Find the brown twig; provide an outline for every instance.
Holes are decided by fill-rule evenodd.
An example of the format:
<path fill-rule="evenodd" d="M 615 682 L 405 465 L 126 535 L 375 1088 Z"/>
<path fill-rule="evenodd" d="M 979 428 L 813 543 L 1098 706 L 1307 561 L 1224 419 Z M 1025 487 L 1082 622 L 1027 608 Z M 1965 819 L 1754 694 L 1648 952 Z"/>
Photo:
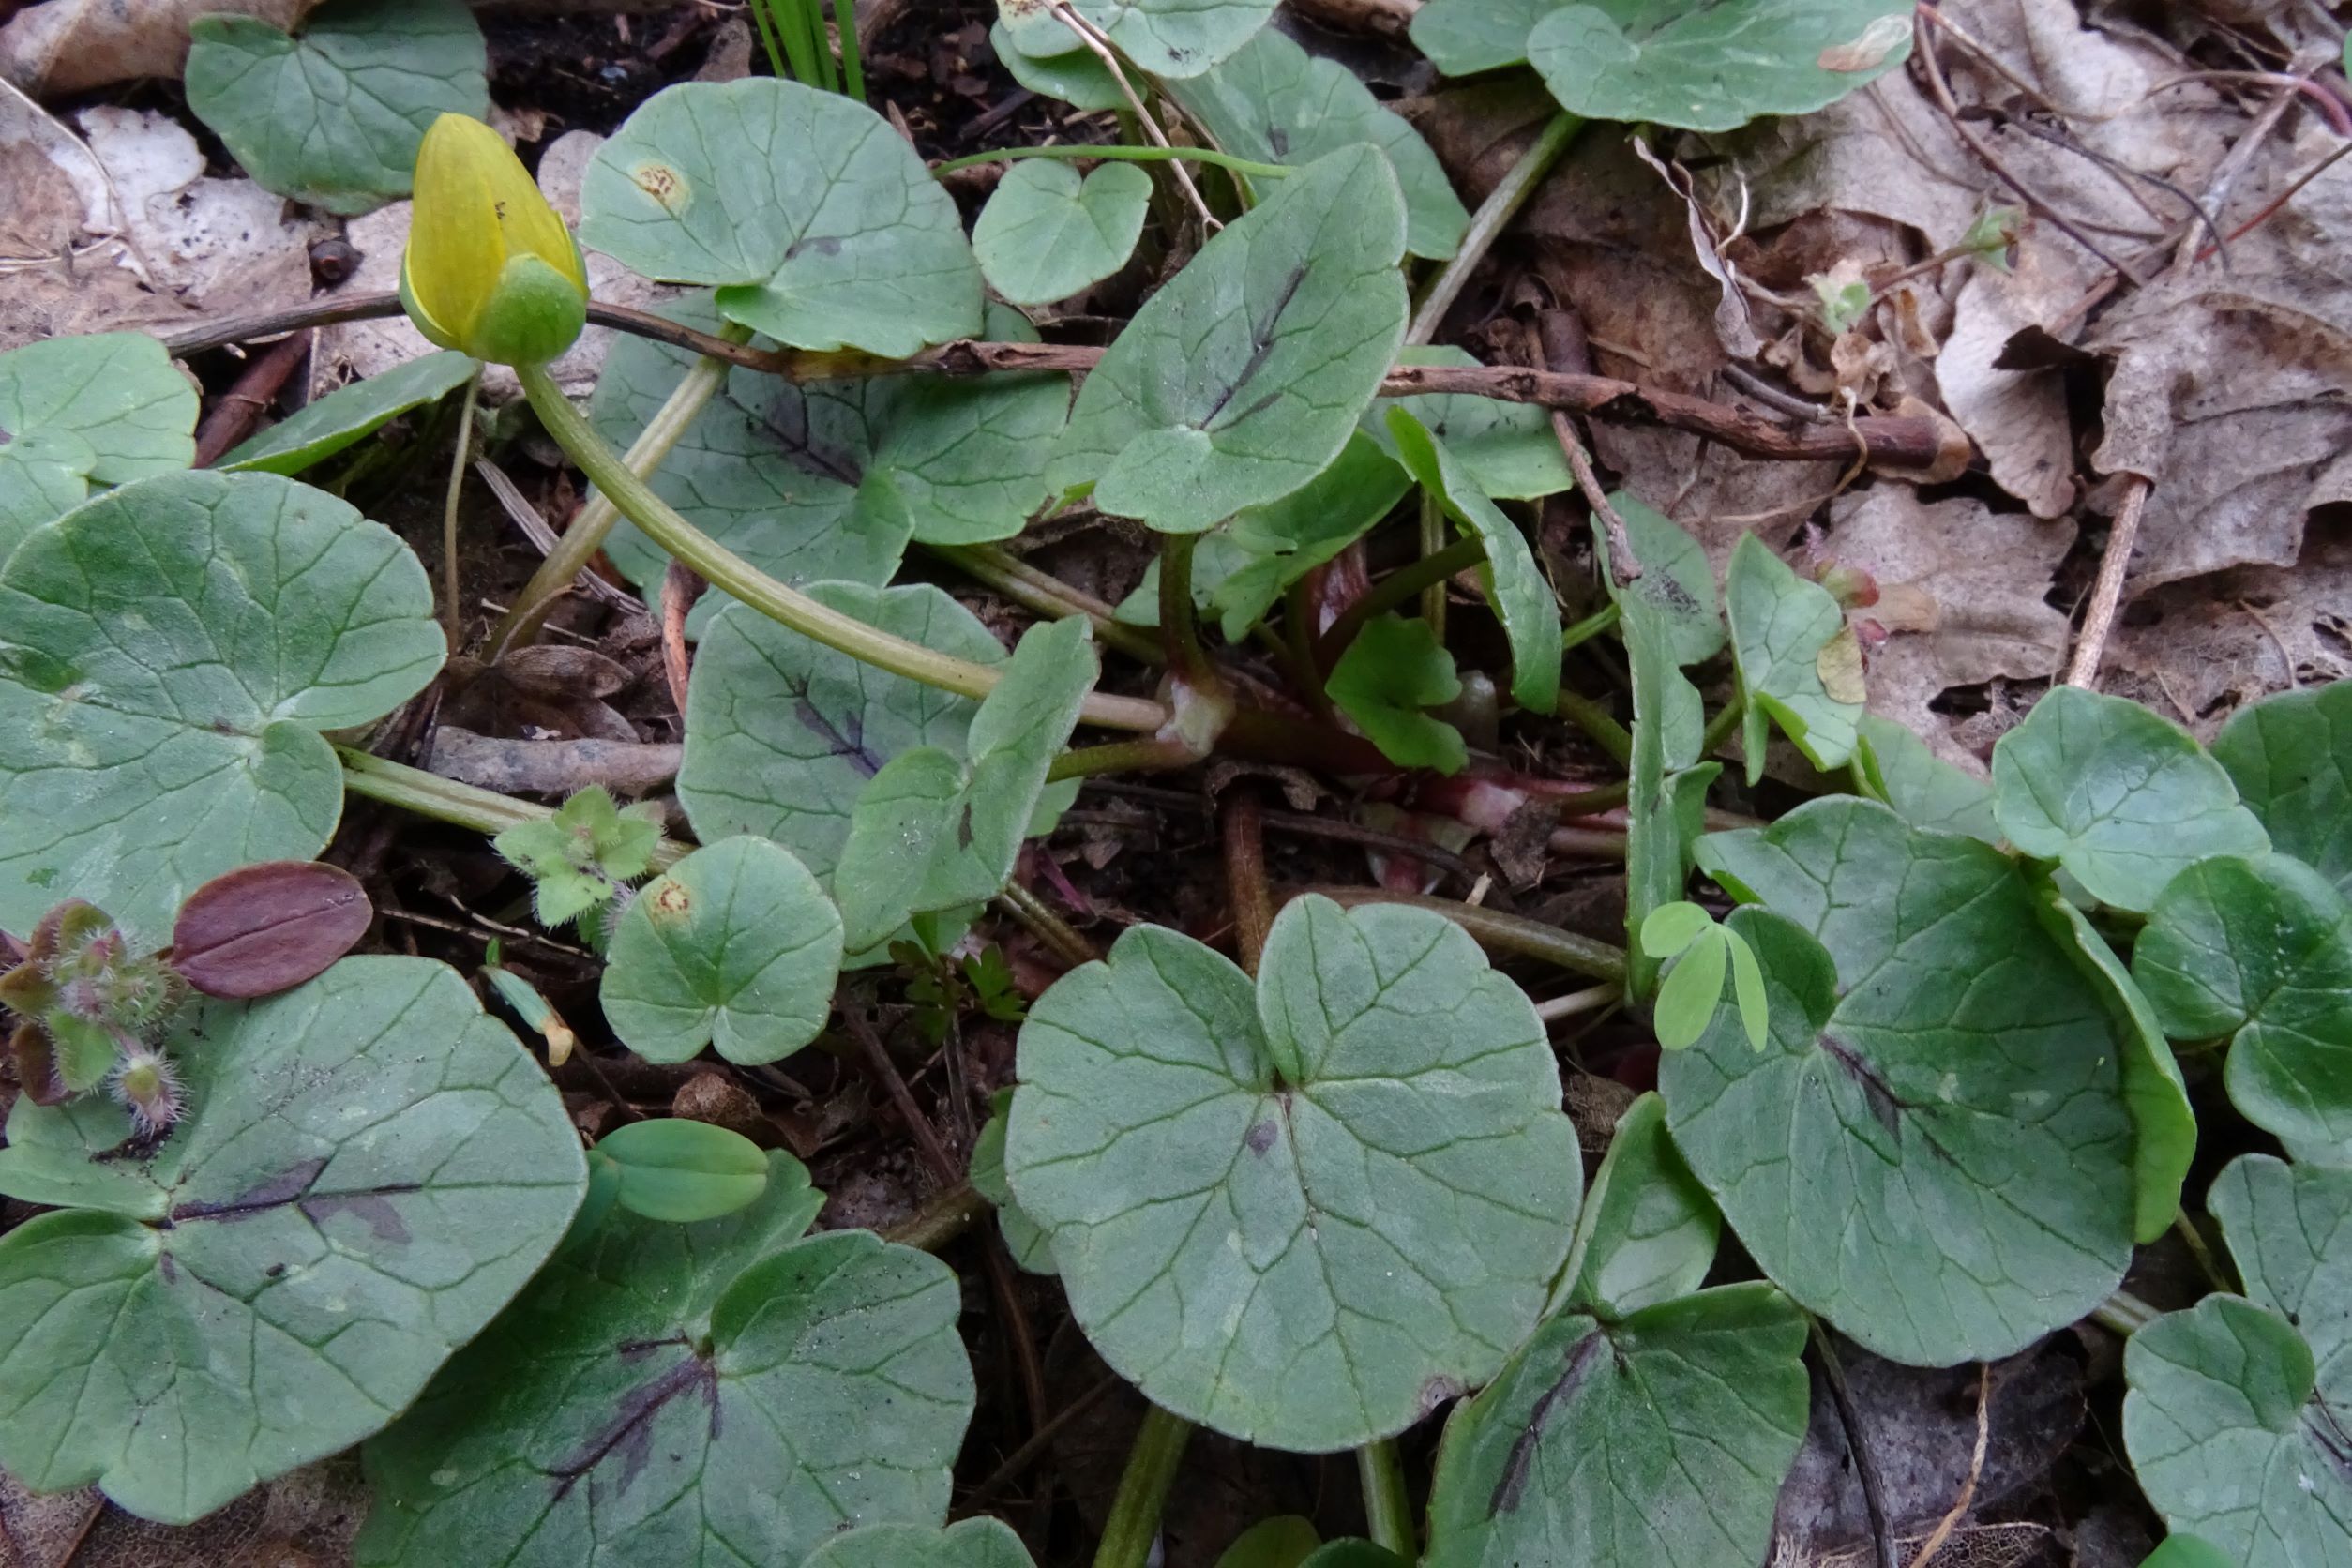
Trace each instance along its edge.
<path fill-rule="evenodd" d="M 1614 580 L 1621 585 L 1635 581 L 1644 570 L 1631 545 L 1624 520 L 1608 498 L 1569 415 L 1559 408 L 1550 409 L 1550 424 L 1587 505 L 1602 522 Z M 1575 358 L 1585 358 L 1582 329 L 1570 313 L 1554 309 L 1544 313 L 1541 326 L 1523 324 L 1523 349 L 1530 364 L 1560 370 L 1573 370 Z"/>
<path fill-rule="evenodd" d="M 666 569 L 661 596 L 661 637 L 665 677 L 682 724 L 686 711 L 690 666 L 686 639 L 686 623 L 690 610 L 708 583 L 695 571 L 681 562 L 671 561 Z"/>
<path fill-rule="evenodd" d="M 934 1178 L 947 1188 L 961 1183 L 963 1174 L 940 1139 L 937 1131 L 919 1106 L 873 1025 L 855 1005 L 845 1005 L 838 1010 L 844 1025 L 859 1045 L 862 1060 L 870 1078 L 892 1103 Z"/>
<path fill-rule="evenodd" d="M 1941 455 L 1945 435 L 1934 419 L 1876 415 L 1856 420 L 1851 428 L 1818 426 L 1794 430 L 1749 410 L 1604 376 L 1545 372 L 1518 367 L 1402 366 L 1391 369 L 1379 390 L 1385 397 L 1457 393 L 1555 408 L 1611 422 L 1675 429 L 1708 437 L 1747 456 L 1769 460 L 1850 460 L 1865 448 L 1873 459 L 1898 467 L 1928 467 Z M 590 321 L 800 382 L 911 373 L 965 376 L 1018 371 L 1084 373 L 1100 362 L 1101 347 L 961 340 L 933 347 L 905 360 L 892 360 L 854 352 L 769 351 L 736 344 L 639 310 L 592 303 Z M 207 326 L 196 346 L 214 346 L 326 320 L 362 319 L 398 314 L 397 296 L 387 294 L 338 303 L 328 315 L 279 312 Z M 174 339 L 173 353 L 194 352 Z"/>
<path fill-rule="evenodd" d="M 1077 1396 L 1071 1403 L 1042 1425 L 989 1474 L 968 1493 L 958 1508 L 959 1515 L 969 1517 L 982 1511 L 1007 1485 L 1044 1455 L 1049 1445 L 1069 1425 L 1123 1381 L 1115 1374 L 1108 1374 Z"/>
<path fill-rule="evenodd" d="M 1229 889 L 1236 953 L 1244 970 L 1255 975 L 1274 918 L 1274 906 L 1267 877 L 1263 845 L 1263 803 L 1257 785 L 1243 779 L 1229 786 L 1220 802 L 1219 829 Z"/>
<path fill-rule="evenodd" d="M 1933 1530 L 1911 1561 L 1910 1568 L 1926 1568 L 1966 1515 L 1972 1502 L 1986 1460 L 1989 1440 L 1990 1364 L 1980 1362 L 1975 1440 L 1968 1471 L 1953 1504 Z"/>
<path fill-rule="evenodd" d="M 307 329 L 285 338 L 249 366 L 227 392 L 221 396 L 196 432 L 195 467 L 207 468 L 245 440 L 263 413 L 309 352 L 314 333 Z"/>

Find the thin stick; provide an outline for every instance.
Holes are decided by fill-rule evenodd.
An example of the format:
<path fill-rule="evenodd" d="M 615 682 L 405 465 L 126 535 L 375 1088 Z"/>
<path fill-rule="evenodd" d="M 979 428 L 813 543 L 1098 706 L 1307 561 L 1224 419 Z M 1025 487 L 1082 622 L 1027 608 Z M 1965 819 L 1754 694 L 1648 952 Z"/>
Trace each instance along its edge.
<path fill-rule="evenodd" d="M 946 1150 L 928 1117 L 924 1113 L 869 1019 L 854 1005 L 840 1008 L 841 1019 L 859 1046 L 867 1070 L 896 1108 L 921 1157 L 942 1187 L 952 1188 L 961 1181 L 962 1172 Z"/>
<path fill-rule="evenodd" d="M 1969 1469 L 1953 1504 L 1933 1530 L 1911 1561 L 1910 1568 L 1926 1568 L 1965 1515 L 1972 1501 L 1985 1465 L 1989 1441 L 1990 1364 L 1980 1362 L 1975 1439 Z"/>
<path fill-rule="evenodd" d="M 1171 147 L 1156 120 L 1135 89 L 1107 37 L 1069 7 L 1065 0 L 1048 0 L 1053 13 L 1098 58 L 1110 74 L 1147 135 L 1154 145 L 1164 149 Z M 1221 226 L 1200 195 L 1182 159 L 1170 161 L 1170 171 L 1209 234 L 1215 234 Z"/>
<path fill-rule="evenodd" d="M 1219 824 L 1237 956 L 1245 972 L 1256 974 L 1274 913 L 1266 870 L 1263 844 L 1264 807 L 1258 786 L 1244 779 L 1228 788 L 1221 802 Z"/>
<path fill-rule="evenodd" d="M 467 466 L 481 377 L 478 369 L 468 381 L 462 400 L 445 494 L 443 523 L 444 580 L 444 628 L 447 646 L 453 655 L 463 645 L 459 537 L 461 491 Z"/>
<path fill-rule="evenodd" d="M 1452 900 L 1371 888 L 1317 885 L 1299 891 L 1326 897 L 1347 908 L 1378 903 L 1402 904 L 1446 915 L 1486 947 L 1539 959 L 1601 980 L 1621 983 L 1626 967 L 1623 949 L 1531 920 Z"/>
<path fill-rule="evenodd" d="M 1040 897 L 1018 882 L 1010 882 L 999 896 L 998 905 L 1025 927 L 1063 962 L 1074 968 L 1094 960 L 1100 957 L 1086 937 L 1066 923 Z"/>
<path fill-rule="evenodd" d="M 556 808 L 518 799 L 449 779 L 348 747 L 337 747 L 345 791 L 454 825 L 493 836 L 520 823 L 552 818 Z M 692 846 L 666 837 L 657 841 L 651 863 L 656 870 L 666 870 L 690 852 Z"/>
<path fill-rule="evenodd" d="M 691 568 L 673 561 L 666 567 L 661 595 L 661 641 L 665 677 L 677 713 L 683 722 L 688 703 L 691 666 L 686 641 L 686 621 L 693 606 L 708 584 Z"/>
<path fill-rule="evenodd" d="M 309 351 L 313 334 L 307 329 L 288 337 L 253 362 L 220 399 L 197 430 L 194 467 L 208 468 L 238 445 Z"/>
<path fill-rule="evenodd" d="M 1878 1568 L 1900 1568 L 1885 1504 L 1883 1482 L 1873 1448 L 1864 1440 L 1859 1412 L 1852 1398 L 1840 1360 L 1825 1326 L 1817 1318 L 1812 1324 L 1813 1338 L 1859 1480 L 1872 1530 Z"/>
<path fill-rule="evenodd" d="M 910 1218 L 882 1232 L 885 1241 L 937 1254 L 992 1211 L 992 1205 L 966 1184 L 932 1198 Z"/>
<path fill-rule="evenodd" d="M 1564 112 L 1553 117 L 1475 211 L 1455 253 L 1425 290 L 1405 337 L 1407 345 L 1429 344 L 1472 273 L 1570 143 L 1584 121 Z"/>
<path fill-rule="evenodd" d="M 1614 983 L 1606 983 L 1551 998 L 1536 1005 L 1538 1018 L 1546 1024 L 1622 1002 L 1622 987 Z"/>
<path fill-rule="evenodd" d="M 1003 1487 L 1044 1455 L 1053 1439 L 1111 1390 L 1122 1386 L 1123 1380 L 1114 1374 L 1108 1374 L 1076 1397 L 1071 1403 L 1038 1428 L 963 1499 L 957 1512 L 967 1517 L 979 1514 Z"/>
<path fill-rule="evenodd" d="M 2112 524 L 2082 632 L 2062 684 L 2095 689 L 2100 664 L 2120 604 L 2131 558 L 2151 487 L 2147 476 L 2129 475 L 2121 502 Z"/>
<path fill-rule="evenodd" d="M 1420 553 L 1424 559 L 1437 555 L 1446 548 L 1446 516 L 1436 496 L 1425 490 L 1420 495 L 1418 525 Z M 1448 584 L 1445 578 L 1437 578 L 1422 589 L 1421 615 L 1440 645 L 1445 641 Z"/>

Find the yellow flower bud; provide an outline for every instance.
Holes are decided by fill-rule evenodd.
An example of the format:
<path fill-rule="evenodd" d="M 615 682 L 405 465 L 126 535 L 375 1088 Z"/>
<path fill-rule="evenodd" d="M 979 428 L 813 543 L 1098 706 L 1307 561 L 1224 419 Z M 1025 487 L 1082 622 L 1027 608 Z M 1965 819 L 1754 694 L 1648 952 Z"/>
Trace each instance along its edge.
<path fill-rule="evenodd" d="M 485 124 L 469 116 L 444 113 L 429 129 L 420 146 L 415 173 L 412 227 L 400 279 L 400 298 L 411 320 L 430 341 L 495 363 L 535 365 L 553 359 L 570 346 L 584 325 L 588 292 L 583 262 L 574 238 L 505 143 Z"/>

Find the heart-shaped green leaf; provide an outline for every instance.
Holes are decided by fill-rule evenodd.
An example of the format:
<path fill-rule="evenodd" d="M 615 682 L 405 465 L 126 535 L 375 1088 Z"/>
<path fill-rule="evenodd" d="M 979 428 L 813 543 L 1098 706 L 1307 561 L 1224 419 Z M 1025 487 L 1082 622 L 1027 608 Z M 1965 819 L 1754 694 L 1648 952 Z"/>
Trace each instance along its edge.
<path fill-rule="evenodd" d="M 1428 767 L 1446 774 L 1458 773 L 1468 762 L 1467 746 L 1456 727 L 1424 711 L 1452 701 L 1462 690 L 1453 659 L 1425 621 L 1383 612 L 1365 622 L 1336 661 L 1326 683 L 1327 695 L 1390 761 L 1402 767 Z"/>
<path fill-rule="evenodd" d="M 1406 120 L 1380 103 L 1356 75 L 1335 60 L 1311 55 L 1289 37 L 1269 26 L 1207 73 L 1168 83 L 1168 95 L 1227 152 L 1250 160 L 1301 167 L 1354 143 L 1371 143 L 1386 156 L 1400 183 L 1407 208 L 1406 249 L 1413 255 L 1440 260 L 1455 255 L 1469 217 L 1433 151 Z"/>
<path fill-rule="evenodd" d="M 683 1062 L 711 1045 L 729 1062 L 755 1064 L 776 1061 L 807 1044 L 824 1028 L 842 958 L 842 921 L 814 876 L 792 853 L 767 838 L 740 834 L 695 852 L 638 891 L 613 927 L 599 994 L 607 1018 L 630 1050 L 656 1062 Z"/>
<path fill-rule="evenodd" d="M 2243 1156 L 2224 1169 L 2209 1197 L 2246 1283 L 2246 1297 L 2210 1295 L 2192 1310 L 2165 1315 L 2134 1334 L 2126 1349 L 2125 1441 L 2142 1486 L 2172 1530 L 2205 1538 L 2239 1568 L 2336 1568 L 2347 1559 L 2346 1519 L 2352 1519 L 2352 1460 L 2344 1437 L 2352 1413 L 2352 1173 L 2292 1167 L 2265 1156 Z"/>
<path fill-rule="evenodd" d="M 1535 25 L 1556 8 L 1560 0 L 1428 0 L 1413 16 L 1410 27 L 1412 41 L 1444 75 L 1469 75 L 1523 63 L 1527 59 L 1530 36 Z"/>
<path fill-rule="evenodd" d="M 1825 107 L 1899 65 L 1909 53 L 1911 8 L 1901 0 L 1576 0 L 1549 10 L 1527 37 L 1526 53 L 1563 108 L 1587 118 L 1656 124 L 1705 131 L 1728 131 L 1762 116 L 1803 114 Z M 1503 10 L 1515 22 L 1520 8 L 1510 4 Z"/>
<path fill-rule="evenodd" d="M 143 332 L 52 338 L 0 354 L 0 565 L 27 534 L 87 499 L 90 484 L 115 485 L 184 469 L 195 460 L 193 431 L 199 409 L 196 390 L 156 339 Z"/>
<path fill-rule="evenodd" d="M 1064 975 L 1035 1003 L 1022 1031 L 1006 1168 L 1023 1208 L 1048 1229 L 1074 1314 L 1099 1353 L 1157 1405 L 1251 1442 L 1307 1452 L 1339 1449 L 1398 1431 L 1495 1372 L 1532 1326 L 1570 1242 L 1581 1176 L 1574 1133 L 1559 1108 L 1559 1073 L 1531 1004 L 1455 925 L 1424 910 L 1375 905 L 1350 912 L 1313 896 L 1288 904 L 1272 927 L 1258 982 L 1190 938 L 1152 926 L 1130 927 L 1108 957 Z"/>
<path fill-rule="evenodd" d="M 969 1518 L 943 1530 L 907 1525 L 873 1525 L 833 1537 L 804 1560 L 800 1568 L 1033 1568 L 1033 1560 L 1017 1533 L 1001 1520 L 985 1516 Z"/>
<path fill-rule="evenodd" d="M 478 363 L 457 351 L 444 351 L 411 361 L 328 394 L 231 451 L 217 466 L 225 471 L 256 470 L 284 475 L 294 475 L 353 445 L 405 413 L 430 403 L 464 384 L 479 368 Z"/>
<path fill-rule="evenodd" d="M 1666 1135 L 1665 1101 L 1654 1092 L 1640 1095 L 1620 1119 L 1587 1197 L 1562 1278 L 1563 1304 L 1613 1321 L 1696 1290 L 1713 1263 L 1722 1218 L 1712 1200 L 1692 1174 Z"/>
<path fill-rule="evenodd" d="M 614 1200 L 636 1214 L 673 1223 L 696 1223 L 733 1213 L 757 1200 L 768 1186 L 768 1158 L 743 1134 L 695 1121 L 671 1117 L 635 1122 L 606 1135 L 596 1146 L 595 1158 L 611 1170 Z"/>
<path fill-rule="evenodd" d="M 990 1116 L 974 1143 L 968 1176 L 973 1189 L 996 1207 L 999 1226 L 1007 1252 L 1018 1267 L 1030 1273 L 1049 1275 L 1056 1272 L 1048 1234 L 1017 1203 L 1004 1171 L 1004 1152 L 1013 1091 L 1003 1090 L 995 1096 Z"/>
<path fill-rule="evenodd" d="M 798 1240 L 822 1202 L 796 1161 L 775 1153 L 765 1194 L 735 1214 L 686 1227 L 644 1219 L 612 1206 L 596 1225 L 582 1224 L 516 1304 L 446 1369 L 410 1413 L 365 1450 L 375 1505 L 354 1550 L 359 1568 L 439 1568 L 478 1560 L 518 1568 L 718 1568 L 718 1564 L 791 1563 L 851 1525 L 939 1521 L 974 1395 L 957 1325 L 960 1299 L 954 1274 L 941 1262 L 863 1231 L 829 1232 Z"/>
<path fill-rule="evenodd" d="M 2230 775 L 2245 805 L 2268 830 L 2273 849 L 2306 862 L 2352 897 L 2352 680 L 2276 694 L 2235 714 L 2213 741 L 2212 755 Z"/>
<path fill-rule="evenodd" d="M 24 930 L 63 897 L 87 897 L 130 929 L 159 942 L 185 896 L 215 875 L 252 860 L 309 858 L 327 842 L 342 805 L 341 769 L 320 731 L 371 722 L 422 687 L 439 668 L 445 648 L 424 571 L 401 540 L 342 501 L 277 475 L 187 473 L 147 479 L 98 498 L 29 537 L 0 570 L 0 925 Z"/>
<path fill-rule="evenodd" d="M 1183 79 L 1205 71 L 1241 48 L 1265 24 L 1274 9 L 1275 0 L 1067 0 L 1068 8 L 1150 76 Z M 1018 50 L 1048 57 L 1080 45 L 1081 38 L 1056 14 L 1050 0 L 998 0 L 1003 23 Z"/>
<path fill-rule="evenodd" d="M 648 98 L 596 154 L 582 183 L 580 240 L 650 278 L 716 287 L 720 313 L 792 346 L 823 350 L 851 347 L 904 358 L 927 344 L 975 335 L 982 327 L 982 282 L 953 201 L 897 131 L 862 102 L 788 81 L 761 77 L 726 83 L 681 83 Z"/>
<path fill-rule="evenodd" d="M 2013 861 L 1973 839 L 1912 831 L 1885 807 L 1848 797 L 1813 801 L 1763 830 L 1712 835 L 1699 843 L 1699 864 L 1741 899 L 1761 899 L 1774 913 L 1742 909 L 1730 921 L 1761 960 L 1770 997 L 1770 1046 L 1759 1054 L 1726 1013 L 1694 1048 L 1666 1057 L 1660 1074 L 1676 1144 L 1759 1266 L 1792 1297 L 1880 1355 L 1923 1366 L 2003 1356 L 2088 1312 L 2122 1277 L 2134 1224 L 2133 1137 L 2108 1002 L 2039 918 L 2033 884 Z"/>
<path fill-rule="evenodd" d="M 1014 163 L 986 204 L 973 228 L 972 245 L 985 277 L 1001 296 L 1016 305 L 1046 305 L 1063 299 L 1116 273 L 1128 260 L 1141 231 L 1153 189 L 1150 174 L 1136 163 L 1107 161 L 1083 177 L 1069 163 L 1040 158 Z"/>
<path fill-rule="evenodd" d="M 1871 788 L 1906 822 L 1916 828 L 1960 834 L 1997 846 L 2004 840 L 1994 817 L 1992 787 L 1935 755 L 1918 736 L 1900 722 L 1866 713 L 1858 723 L 1859 738 L 1853 760 Z"/>
<path fill-rule="evenodd" d="M 823 646 L 744 606 L 731 606 L 711 622 L 692 666 L 678 786 L 680 799 L 698 837 L 709 843 L 733 834 L 758 834 L 781 843 L 821 879 L 830 882 L 850 832 L 852 812 L 867 782 L 893 758 L 927 746 L 965 755 L 966 735 L 979 702 L 889 673 Z M 925 647 L 978 664 L 1002 664 L 1007 652 L 970 611 L 936 587 L 915 584 L 881 589 L 825 582 L 809 590 L 822 604 Z"/>
<path fill-rule="evenodd" d="M 1761 778 L 1765 761 L 1766 718 L 1775 721 L 1814 765 L 1824 770 L 1842 767 L 1851 759 L 1863 705 L 1857 696 L 1832 694 L 1823 680 L 1821 657 L 1835 639 L 1848 636 L 1844 612 L 1825 588 L 1801 578 L 1754 534 L 1743 535 L 1732 552 L 1725 581 L 1725 605 L 1740 682 L 1748 704 L 1744 741 L 1748 781 L 1752 786 Z"/>
<path fill-rule="evenodd" d="M 2228 776 L 2186 731 L 2136 702 L 2062 685 L 2040 699 L 2024 722 L 1996 743 L 1993 761 L 1996 819 L 2008 838 L 2028 854 L 2060 863 L 2093 897 L 2118 909 L 2146 912 L 2179 870 L 2210 854 L 2263 854 L 2270 846 L 2260 822 L 2240 803 Z"/>
<path fill-rule="evenodd" d="M 1483 587 L 1503 627 L 1513 656 L 1512 694 L 1524 709 L 1547 714 L 1558 699 L 1561 656 L 1558 601 L 1518 527 L 1479 489 L 1475 477 L 1405 408 L 1389 410 L 1385 420 L 1406 468 L 1425 491 L 1439 502 L 1448 516 L 1485 543 L 1487 559 L 1479 571 Z"/>
<path fill-rule="evenodd" d="M 416 155 L 426 130 L 444 113 L 481 118 L 489 112 L 486 43 L 462 0 L 332 0 L 310 13 L 298 38 L 256 17 L 204 14 L 191 23 L 185 77 L 189 106 L 264 189 L 343 215 L 361 214 L 410 193 Z"/>
<path fill-rule="evenodd" d="M 2290 1142 L 2343 1150 L 2342 1160 L 2352 1160 L 2352 908 L 2325 877 L 2292 857 L 2216 856 L 2196 863 L 2175 878 L 2157 900 L 2133 951 L 2133 971 L 2167 1034 L 2185 1040 L 2231 1038 L 2225 1078 L 2231 1100 L 2251 1122 Z"/>
<path fill-rule="evenodd" d="M 1128 99 L 1106 66 L 1072 34 L 1064 28 L 1059 39 L 1040 40 L 1054 42 L 1054 52 L 1039 54 L 1025 53 L 1002 20 L 991 26 L 989 38 L 992 50 L 1018 84 L 1037 94 L 1064 101 L 1080 110 L 1095 113 L 1128 109 Z"/>
<path fill-rule="evenodd" d="M 158 1149 L 140 1156 L 125 1112 L 94 1097 L 52 1109 L 18 1100 L 0 1158 L 0 1194 L 62 1207 L 0 1238 L 0 1465 L 40 1490 L 97 1483 L 130 1513 L 170 1523 L 191 1521 L 264 1480 L 357 1442 L 405 1409 L 445 1360 L 503 1308 L 559 1243 L 584 1187 L 585 1166 L 559 1098 L 536 1064 L 445 966 L 400 957 L 348 957 L 305 987 L 262 1002 L 200 1003 L 166 1037 L 190 1109 Z"/>
<path fill-rule="evenodd" d="M 1386 421 L 1389 409 L 1404 408 L 1429 431 L 1472 476 L 1480 492 L 1493 499 L 1535 499 L 1568 489 L 1576 482 L 1545 411 L 1531 405 L 1464 394 L 1423 394 L 1377 400 L 1361 421 L 1361 431 L 1395 460 L 1403 461 Z M 1452 345 L 1408 346 L 1398 353 L 1400 366 L 1474 367 L 1480 363 L 1465 350 Z"/>
<path fill-rule="evenodd" d="M 1733 1285 L 1650 1306 L 1613 1325 L 1570 1312 L 1549 1319 L 1490 1387 L 1458 1409 L 1447 1424 L 1430 1499 L 1428 1568 L 1517 1568 L 1530 1564 L 1657 1564 L 1664 1568 L 1704 1568 L 1764 1560 L 1771 1547 L 1775 1497 L 1805 1433 L 1809 1405 L 1804 1318 L 1781 1293 L 1763 1284 Z"/>
<path fill-rule="evenodd" d="M 1000 682 L 971 718 L 964 755 L 938 746 L 917 746 L 885 763 L 858 796 L 834 881 L 849 950 L 861 953 L 885 942 L 912 915 L 940 913 L 988 899 L 1002 890 L 1047 792 L 1047 772 L 1069 736 L 1100 669 L 1085 618 L 1034 624 L 1023 636 Z"/>
<path fill-rule="evenodd" d="M 909 540 L 958 545 L 1010 537 L 1046 500 L 1045 466 L 1067 412 L 1067 378 L 1056 375 L 1018 374 L 968 378 L 900 376 L 795 384 L 743 369 L 695 419 L 652 482 L 657 492 L 703 531 L 780 581 L 885 583 L 895 575 Z M 625 446 L 654 418 L 694 357 L 687 352 L 629 337 L 615 342 L 591 408 L 598 429 L 617 446 Z M 650 596 L 657 594 L 669 563 L 666 554 L 625 520 L 607 541 L 611 559 Z M 1018 313 L 1000 307 L 989 311 L 989 330 L 1003 339 L 1033 340 L 1036 334 Z M 687 627 L 698 638 L 728 598 L 714 591 L 698 602 Z M 699 297 L 671 306 L 671 315 L 695 325 L 714 322 Z"/>
<path fill-rule="evenodd" d="M 1168 532 L 1193 533 L 1300 489 L 1338 457 L 1400 346 L 1408 308 L 1401 273 L 1406 212 L 1395 176 L 1377 149 L 1359 145 L 1333 154 L 1284 180 L 1270 200 L 1223 230 L 1138 312 L 1083 384 L 1048 477 L 1063 492 L 1091 491 L 1098 508 Z"/>

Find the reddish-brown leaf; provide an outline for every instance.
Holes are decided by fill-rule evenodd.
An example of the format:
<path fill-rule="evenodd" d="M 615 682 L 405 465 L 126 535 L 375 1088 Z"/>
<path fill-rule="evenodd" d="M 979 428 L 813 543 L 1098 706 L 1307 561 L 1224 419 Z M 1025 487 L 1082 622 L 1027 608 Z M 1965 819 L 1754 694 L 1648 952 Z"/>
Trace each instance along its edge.
<path fill-rule="evenodd" d="M 217 877 L 198 889 L 182 907 L 175 924 L 171 959 L 173 968 L 198 991 L 219 998 L 247 999 L 273 994 L 304 983 L 330 966 L 357 942 L 372 921 L 373 910 L 358 880 L 339 868 L 312 861 L 278 861 L 247 866 Z"/>

